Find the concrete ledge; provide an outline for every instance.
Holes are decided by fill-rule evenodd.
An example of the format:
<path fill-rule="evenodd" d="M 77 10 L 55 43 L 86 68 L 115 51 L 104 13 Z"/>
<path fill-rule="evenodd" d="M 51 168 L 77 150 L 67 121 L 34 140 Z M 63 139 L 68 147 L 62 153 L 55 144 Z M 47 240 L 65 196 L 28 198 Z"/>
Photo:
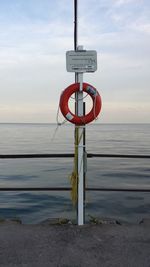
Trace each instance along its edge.
<path fill-rule="evenodd" d="M 7 220 L 0 223 L 0 266 L 3 267 L 52 267 L 100 267 L 98 266 L 107 267 L 150 267 L 150 224 L 147 223 L 122 225 L 116 224 L 95 224 L 82 226 L 78 226 L 69 224 L 63 225 L 37 224 L 39 225 L 24 225 L 17 222 Z"/>

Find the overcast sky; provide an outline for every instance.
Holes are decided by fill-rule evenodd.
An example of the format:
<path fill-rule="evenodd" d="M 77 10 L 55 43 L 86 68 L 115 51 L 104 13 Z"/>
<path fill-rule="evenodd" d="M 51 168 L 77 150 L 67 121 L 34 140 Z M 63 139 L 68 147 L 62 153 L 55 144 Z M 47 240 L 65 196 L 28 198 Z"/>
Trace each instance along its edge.
<path fill-rule="evenodd" d="M 0 0 L 0 122 L 55 122 L 59 98 L 62 90 L 70 84 L 74 82 L 74 74 L 66 72 L 66 62 L 65 55 L 66 51 L 73 49 L 73 0 Z M 98 89 L 101 95 L 103 103 L 102 111 L 98 123 L 150 123 L 150 0 L 79 0 L 79 44 L 84 46 L 85 49 L 92 49 L 97 51 L 98 55 L 98 70 L 94 74 L 84 74 L 84 81 L 89 82 Z"/>

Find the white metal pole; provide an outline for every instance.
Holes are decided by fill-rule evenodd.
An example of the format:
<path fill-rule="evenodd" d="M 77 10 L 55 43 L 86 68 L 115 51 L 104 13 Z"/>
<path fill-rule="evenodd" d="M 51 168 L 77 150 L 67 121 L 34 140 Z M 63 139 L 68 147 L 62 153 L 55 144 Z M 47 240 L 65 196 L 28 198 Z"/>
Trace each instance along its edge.
<path fill-rule="evenodd" d="M 83 143 L 84 145 L 83 136 L 83 126 L 79 126 L 78 129 L 79 141 L 80 141 L 78 145 L 78 160 L 77 164 L 78 168 L 78 191 L 77 202 L 78 200 L 77 207 L 77 213 L 78 225 L 83 225 L 84 223 L 84 148 Z M 75 73 L 75 82 L 76 82 L 80 83 L 80 92 L 76 93 L 76 115 L 79 116 L 83 116 L 83 93 L 82 89 L 83 83 L 83 73 Z M 83 50 L 83 48 L 82 46 L 78 46 L 78 0 L 74 0 L 74 50 Z"/>
<path fill-rule="evenodd" d="M 83 225 L 84 223 L 84 147 L 83 136 L 84 126 L 78 126 L 79 143 L 78 146 L 78 225 Z M 82 91 L 83 83 L 83 73 L 78 73 L 78 81 L 80 84 L 80 90 L 77 94 L 77 106 L 78 116 L 83 116 L 83 89 Z M 78 50 L 83 50 L 83 47 L 79 45 Z"/>

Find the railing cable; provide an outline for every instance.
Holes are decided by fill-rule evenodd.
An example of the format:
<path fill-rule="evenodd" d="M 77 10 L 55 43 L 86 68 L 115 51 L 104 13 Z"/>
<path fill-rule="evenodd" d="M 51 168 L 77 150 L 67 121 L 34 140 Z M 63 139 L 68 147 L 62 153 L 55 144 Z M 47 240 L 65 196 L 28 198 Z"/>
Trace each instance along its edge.
<path fill-rule="evenodd" d="M 0 191 L 32 191 L 69 191 L 72 189 L 69 187 L 23 187 L 2 187 L 1 186 Z M 116 187 L 111 188 L 103 187 L 91 187 L 84 189 L 87 191 L 101 191 L 118 192 L 150 192 L 150 188 L 114 188 Z"/>
<path fill-rule="evenodd" d="M 73 158 L 74 156 L 74 154 L 72 153 L 59 153 L 57 154 L 54 153 L 50 154 L 2 154 L 0 155 L 0 159 L 13 159 L 30 158 Z M 124 154 L 104 154 L 88 153 L 87 156 L 89 158 L 126 158 L 145 159 L 150 159 L 150 155 L 142 155 Z"/>

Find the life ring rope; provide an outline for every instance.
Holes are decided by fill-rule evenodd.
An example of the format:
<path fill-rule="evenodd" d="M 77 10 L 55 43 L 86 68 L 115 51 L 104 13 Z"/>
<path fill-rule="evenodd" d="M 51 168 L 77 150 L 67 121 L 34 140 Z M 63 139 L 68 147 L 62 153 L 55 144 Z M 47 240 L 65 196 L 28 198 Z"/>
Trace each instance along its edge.
<path fill-rule="evenodd" d="M 91 122 L 97 118 L 100 112 L 102 104 L 100 95 L 99 94 L 95 87 L 87 83 L 83 83 L 83 92 L 85 92 L 88 94 L 82 98 L 84 98 L 88 95 L 92 98 L 93 104 L 93 106 L 90 112 L 83 116 L 78 116 L 75 114 L 73 114 L 69 108 L 69 107 L 68 103 L 70 98 L 73 93 L 79 92 L 80 86 L 80 84 L 78 83 L 74 83 L 67 87 L 62 93 L 60 97 L 60 105 L 59 103 L 60 109 L 61 111 L 66 120 L 67 120 L 72 123 L 78 125 L 84 125 Z"/>

